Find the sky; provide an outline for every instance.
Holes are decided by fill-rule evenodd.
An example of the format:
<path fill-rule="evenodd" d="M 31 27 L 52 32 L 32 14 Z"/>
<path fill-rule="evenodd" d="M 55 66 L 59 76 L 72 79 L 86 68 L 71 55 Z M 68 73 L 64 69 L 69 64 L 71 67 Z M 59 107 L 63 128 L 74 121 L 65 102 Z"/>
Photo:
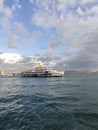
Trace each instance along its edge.
<path fill-rule="evenodd" d="M 0 69 L 9 71 L 14 72 L 19 72 L 27 69 L 31 69 L 35 67 L 39 63 L 46 67 L 52 67 L 58 69 L 62 66 L 63 70 L 98 70 L 98 0 L 0 0 Z"/>

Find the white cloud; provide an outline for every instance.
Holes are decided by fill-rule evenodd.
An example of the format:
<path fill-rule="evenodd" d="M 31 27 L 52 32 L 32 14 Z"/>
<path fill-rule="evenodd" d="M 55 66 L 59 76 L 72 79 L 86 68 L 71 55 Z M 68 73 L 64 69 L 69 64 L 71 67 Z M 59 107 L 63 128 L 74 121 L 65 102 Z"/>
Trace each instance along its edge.
<path fill-rule="evenodd" d="M 97 41 L 93 40 L 95 39 L 95 29 L 98 28 L 98 6 L 96 5 L 90 4 L 96 0 L 80 0 L 82 1 L 73 0 L 29 0 L 30 3 L 35 4 L 34 11 L 32 14 L 32 25 L 30 30 L 29 29 L 30 25 L 26 28 L 25 25 L 20 21 L 21 22 L 12 23 L 14 24 L 9 26 L 13 13 L 12 11 L 16 11 L 17 8 L 22 8 L 18 0 L 11 8 L 5 6 L 3 2 L 5 1 L 1 0 L 0 3 L 0 13 L 3 14 L 0 18 L 0 23 L 3 28 L 7 26 L 9 27 L 6 32 L 7 40 L 7 44 L 9 48 L 18 48 L 18 46 L 16 46 L 17 40 L 21 43 L 33 43 L 41 36 L 41 32 L 37 30 L 37 31 L 33 29 L 40 29 L 42 32 L 49 33 L 45 35 L 49 35 L 49 41 L 45 41 L 48 43 L 47 47 L 48 48 L 44 50 L 43 55 L 39 55 L 39 61 L 44 62 L 45 64 L 45 60 L 47 60 L 49 65 L 51 61 L 51 64 L 56 63 L 57 58 L 60 62 L 59 57 L 56 57 L 56 52 L 52 50 L 55 49 L 59 48 L 59 44 L 60 46 L 64 45 L 64 46 L 63 50 L 62 48 L 60 53 L 67 57 L 65 58 L 66 63 L 65 64 L 70 66 L 70 67 L 74 66 L 74 68 L 81 63 L 80 59 L 86 57 L 88 62 L 93 61 L 91 62 L 95 62 L 94 58 L 98 57 L 98 53 L 94 53 L 97 44 L 91 45 L 91 40 L 93 44 Z M 91 47 L 88 46 L 92 46 L 94 55 L 93 60 L 88 57 L 91 56 Z M 25 57 L 24 60 L 25 62 L 26 60 L 30 63 L 27 64 L 31 64 L 30 59 Z M 82 49 L 89 52 L 88 56 L 86 52 L 84 53 L 83 53 Z M 89 37 L 89 41 L 87 36 L 87 34 L 91 34 Z M 24 65 L 23 61 L 20 61 L 22 66 L 23 65 Z M 89 64 L 87 62 L 82 60 L 84 62 L 85 62 L 87 66 Z M 5 63 L 9 61 L 10 63 L 11 59 L 7 61 L 6 59 Z M 28 12 L 31 11 L 31 7 L 30 10 L 28 8 Z M 74 61 L 78 64 L 76 65 L 75 63 L 74 65 Z M 14 63 L 13 59 L 11 63 Z M 61 59 L 65 59 L 64 58 L 61 57 Z M 90 48 L 90 51 L 87 50 Z M 98 41 L 97 37 L 96 40 Z M 37 26 L 38 28 L 35 27 Z M 65 52 L 64 50 L 65 47 Z"/>
<path fill-rule="evenodd" d="M 96 1 L 94 0 L 82 0 L 83 5 L 84 4 Z"/>
<path fill-rule="evenodd" d="M 13 16 L 13 14 L 16 12 L 14 12 L 16 9 L 17 8 L 21 9 L 21 5 L 19 1 L 17 0 L 15 2 L 12 6 L 13 7 L 10 7 L 6 5 L 5 4 L 6 1 L 4 0 L 0 0 L 0 24 L 2 28 L 2 32 L 3 31 L 7 32 L 10 28 L 11 29 L 12 24 L 11 26 L 11 20 Z"/>
<path fill-rule="evenodd" d="M 39 62 L 43 63 L 41 62 L 43 61 L 37 61 L 33 56 L 19 55 L 21 54 L 11 53 L 1 53 L 0 56 L 0 68 L 1 70 L 5 70 L 9 72 L 19 72 L 20 74 L 21 71 L 33 69 L 36 67 L 34 66 L 37 66 Z"/>
<path fill-rule="evenodd" d="M 56 7 L 58 11 L 66 10 L 66 7 L 69 6 L 73 7 L 75 5 L 76 1 L 77 0 L 57 0 L 57 2 Z"/>
<path fill-rule="evenodd" d="M 12 6 L 12 10 L 15 11 L 16 11 L 17 7 L 19 9 L 21 9 L 22 5 L 21 6 L 20 1 L 15 1 L 15 2 Z"/>
<path fill-rule="evenodd" d="M 94 29 L 98 27 L 98 18 L 96 16 L 92 17 L 93 16 L 89 16 L 85 19 L 79 19 L 79 25 L 84 28 L 85 28 L 84 32 L 85 34 L 85 31 L 92 31 L 90 30 Z"/>
<path fill-rule="evenodd" d="M 4 0 L 0 0 L 0 23 L 1 27 L 5 30 L 8 30 L 10 27 L 10 21 L 9 21 L 12 17 L 13 13 L 11 9 L 11 8 L 8 7 L 4 5 Z"/>
<path fill-rule="evenodd" d="M 96 5 L 97 6 L 93 6 L 90 11 L 92 12 L 90 13 L 98 14 L 98 6 Z"/>
<path fill-rule="evenodd" d="M 77 11 L 79 15 L 84 15 L 84 13 L 80 7 L 79 6 Z"/>
<path fill-rule="evenodd" d="M 82 16 L 88 17 L 91 16 L 97 16 L 98 14 L 98 5 L 96 5 L 89 7 L 90 8 L 86 7 L 84 12 L 82 9 L 81 11 L 80 6 L 77 11 L 79 15 L 80 14 Z"/>
<path fill-rule="evenodd" d="M 14 64 L 22 60 L 23 58 L 20 54 L 10 53 L 3 53 L 1 54 L 0 55 L 0 59 L 4 61 L 4 63 L 13 64 Z"/>
<path fill-rule="evenodd" d="M 32 23 L 37 24 L 35 25 L 40 26 L 44 28 L 44 29 L 48 29 L 53 27 L 57 25 L 59 23 L 57 19 L 54 15 L 52 16 L 53 15 L 48 15 L 48 14 L 40 10 L 40 11 L 37 12 L 33 15 L 32 19 Z"/>
<path fill-rule="evenodd" d="M 8 6 L 7 8 L 4 4 L 4 0 L 0 0 L 0 12 L 4 14 L 6 18 L 11 18 L 12 16 L 12 11 Z"/>
<path fill-rule="evenodd" d="M 18 24 L 16 21 L 16 24 L 15 22 L 11 28 L 12 29 L 8 31 L 7 36 L 6 43 L 7 41 L 7 47 L 11 49 L 18 49 L 19 47 L 19 43 L 16 43 L 20 41 L 22 42 L 22 41 L 26 43 L 33 43 L 41 36 L 41 32 L 39 31 L 32 31 L 32 32 L 26 29 L 24 25 L 20 22 Z"/>
<path fill-rule="evenodd" d="M 34 0 L 29 0 L 29 2 L 33 4 L 34 2 Z"/>

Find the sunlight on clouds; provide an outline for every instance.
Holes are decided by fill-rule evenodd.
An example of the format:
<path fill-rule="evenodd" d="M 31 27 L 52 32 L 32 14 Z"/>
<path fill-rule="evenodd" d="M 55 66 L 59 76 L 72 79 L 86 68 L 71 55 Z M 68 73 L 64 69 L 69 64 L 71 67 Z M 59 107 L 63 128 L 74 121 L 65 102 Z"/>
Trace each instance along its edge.
<path fill-rule="evenodd" d="M 0 54 L 0 59 L 1 59 L 5 62 L 3 63 L 14 64 L 22 60 L 23 58 L 21 55 L 13 53 L 4 53 Z"/>
<path fill-rule="evenodd" d="M 74 0 L 36 0 L 22 1 L 16 0 L 12 3 L 2 0 L 0 2 L 0 26 L 1 42 L 0 46 L 5 49 L 0 51 L 3 52 L 7 51 L 12 52 L 14 48 L 15 53 L 4 53 L 0 54 L 1 64 L 4 60 L 5 65 L 7 63 L 11 64 L 18 63 L 16 70 L 18 67 L 22 69 L 25 68 L 32 68 L 32 64 L 36 64 L 36 62 L 40 62 L 44 64 L 44 65 L 57 66 L 59 63 L 66 64 L 67 67 L 73 69 L 81 67 L 84 68 L 88 67 L 93 69 L 97 63 L 96 61 L 98 54 L 96 50 L 98 42 L 98 38 L 96 37 L 98 29 L 98 0 L 80 0 L 82 1 Z M 24 57 L 17 53 L 22 52 Z M 33 61 L 34 55 L 36 60 Z M 36 54 L 40 54 L 37 57 Z M 86 56 L 86 61 L 85 59 Z M 13 67 L 15 70 L 14 66 Z"/>

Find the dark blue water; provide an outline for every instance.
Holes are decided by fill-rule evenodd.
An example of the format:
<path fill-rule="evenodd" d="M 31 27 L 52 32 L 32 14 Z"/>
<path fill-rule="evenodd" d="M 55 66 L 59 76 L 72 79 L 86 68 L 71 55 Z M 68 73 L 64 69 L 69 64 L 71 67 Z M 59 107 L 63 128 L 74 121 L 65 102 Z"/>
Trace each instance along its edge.
<path fill-rule="evenodd" d="M 98 130 L 98 74 L 65 74 L 65 76 L 64 77 L 54 78 L 29 78 L 9 77 L 0 77 L 0 130 Z"/>

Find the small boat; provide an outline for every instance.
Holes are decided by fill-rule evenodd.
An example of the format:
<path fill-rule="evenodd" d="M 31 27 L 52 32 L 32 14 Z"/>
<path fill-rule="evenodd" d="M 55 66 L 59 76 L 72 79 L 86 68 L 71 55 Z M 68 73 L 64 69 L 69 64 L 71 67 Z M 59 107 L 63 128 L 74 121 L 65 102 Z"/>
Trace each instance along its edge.
<path fill-rule="evenodd" d="M 50 69 L 42 68 L 42 67 L 40 64 L 39 66 L 34 69 L 36 70 L 29 70 L 21 72 L 21 76 L 24 77 L 62 77 L 64 75 L 64 71 L 61 71 L 53 70 L 49 68 Z"/>

